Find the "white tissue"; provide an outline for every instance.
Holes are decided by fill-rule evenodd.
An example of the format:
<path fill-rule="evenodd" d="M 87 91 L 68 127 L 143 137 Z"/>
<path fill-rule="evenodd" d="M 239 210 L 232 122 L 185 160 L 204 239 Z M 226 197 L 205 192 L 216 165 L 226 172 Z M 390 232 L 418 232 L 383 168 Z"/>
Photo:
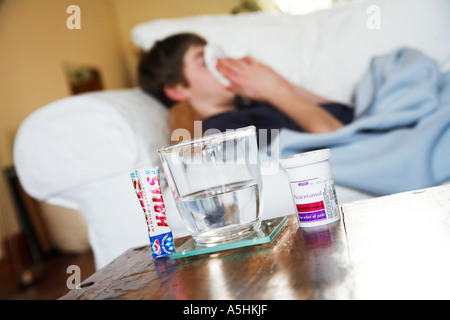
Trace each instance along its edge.
<path fill-rule="evenodd" d="M 205 63 L 207 67 L 211 73 L 222 85 L 226 86 L 230 86 L 230 81 L 226 78 L 218 71 L 216 67 L 217 63 L 217 59 L 227 57 L 235 59 L 239 59 L 245 57 L 247 54 L 247 50 L 243 47 L 239 45 L 229 46 L 231 47 L 224 48 L 215 44 L 209 43 L 205 46 L 204 53 L 204 57 Z"/>

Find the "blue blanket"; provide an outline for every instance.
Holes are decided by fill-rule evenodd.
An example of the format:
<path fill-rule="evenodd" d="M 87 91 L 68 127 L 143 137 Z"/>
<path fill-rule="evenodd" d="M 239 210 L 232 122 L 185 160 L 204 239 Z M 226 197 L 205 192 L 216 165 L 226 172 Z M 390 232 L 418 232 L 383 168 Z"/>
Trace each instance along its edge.
<path fill-rule="evenodd" d="M 355 121 L 343 128 L 328 134 L 314 134 L 302 133 L 284 129 L 280 133 L 280 156 L 284 157 L 309 150 L 324 148 L 331 148 L 331 165 L 334 179 L 337 184 L 362 190 L 377 195 L 383 195 L 428 187 L 438 185 L 450 179 L 450 72 L 440 73 L 438 64 L 420 52 L 405 48 L 384 56 L 373 59 L 368 70 L 354 90 Z"/>

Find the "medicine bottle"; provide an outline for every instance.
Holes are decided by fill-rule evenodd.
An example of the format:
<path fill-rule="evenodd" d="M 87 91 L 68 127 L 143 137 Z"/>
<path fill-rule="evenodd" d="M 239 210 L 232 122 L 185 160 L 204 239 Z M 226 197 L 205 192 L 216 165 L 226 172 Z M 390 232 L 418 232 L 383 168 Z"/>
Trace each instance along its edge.
<path fill-rule="evenodd" d="M 287 172 L 294 202 L 297 210 L 300 227 L 312 227 L 319 226 L 340 220 L 340 215 L 334 182 L 329 161 L 331 154 L 329 149 L 323 149 L 297 154 L 286 158 L 280 159 L 280 164 Z"/>

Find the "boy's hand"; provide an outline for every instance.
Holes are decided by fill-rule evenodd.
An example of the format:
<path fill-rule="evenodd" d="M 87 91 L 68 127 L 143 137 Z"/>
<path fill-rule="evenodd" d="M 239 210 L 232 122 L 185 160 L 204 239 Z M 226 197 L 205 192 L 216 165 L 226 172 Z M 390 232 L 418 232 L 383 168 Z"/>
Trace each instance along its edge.
<path fill-rule="evenodd" d="M 303 92 L 299 92 L 295 87 L 269 67 L 251 58 L 247 57 L 242 59 L 219 59 L 217 67 L 219 72 L 229 79 L 231 83 L 229 87 L 232 91 L 241 96 L 253 100 L 266 101 L 289 117 L 301 127 L 304 131 L 314 133 L 324 133 L 336 130 L 343 126 L 341 122 L 331 114 L 320 107 L 310 99 L 306 99 Z"/>
<path fill-rule="evenodd" d="M 292 86 L 289 82 L 269 67 L 249 57 L 247 57 L 240 59 L 233 59 L 227 58 L 218 60 L 217 67 L 218 71 L 222 73 L 225 77 L 229 79 L 231 83 L 229 89 L 241 96 L 248 99 L 260 101 L 271 102 L 277 95 L 286 90 L 291 90 Z"/>

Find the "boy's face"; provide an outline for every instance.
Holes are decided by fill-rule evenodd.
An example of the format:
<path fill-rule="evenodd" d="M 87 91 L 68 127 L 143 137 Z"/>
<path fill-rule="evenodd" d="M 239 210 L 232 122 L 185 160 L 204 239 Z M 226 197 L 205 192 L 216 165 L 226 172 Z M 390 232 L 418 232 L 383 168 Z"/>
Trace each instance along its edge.
<path fill-rule="evenodd" d="M 203 106 L 215 106 L 231 104 L 235 97 L 235 93 L 223 86 L 215 79 L 206 66 L 204 59 L 204 45 L 196 45 L 189 47 L 184 56 L 183 61 L 184 75 L 188 83 L 188 87 L 185 87 L 187 97 L 189 102 L 195 107 L 202 105 Z"/>

